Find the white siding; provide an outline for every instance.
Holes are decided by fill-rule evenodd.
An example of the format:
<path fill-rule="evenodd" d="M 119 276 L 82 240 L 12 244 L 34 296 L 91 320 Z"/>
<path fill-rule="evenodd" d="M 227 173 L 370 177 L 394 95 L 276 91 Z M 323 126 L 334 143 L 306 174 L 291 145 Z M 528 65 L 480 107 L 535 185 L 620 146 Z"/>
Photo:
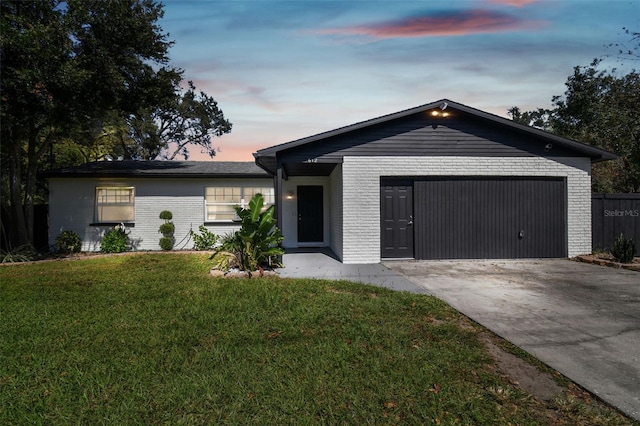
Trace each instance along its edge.
<path fill-rule="evenodd" d="M 439 157 L 345 157 L 342 169 L 343 180 L 342 259 L 344 263 L 376 263 L 380 261 L 380 176 L 536 176 L 565 177 L 567 181 L 568 203 L 568 253 L 570 257 L 591 252 L 591 185 L 590 172 L 591 166 L 589 158 L 561 158 L 551 159 L 539 157 Z"/>
<path fill-rule="evenodd" d="M 189 230 L 198 231 L 198 227 L 204 223 L 204 187 L 213 185 L 273 186 L 273 179 L 209 179 L 175 178 L 102 179 L 90 178 L 50 178 L 49 213 L 50 226 L 49 235 L 49 244 L 53 245 L 57 236 L 64 230 L 71 230 L 79 234 L 83 242 L 82 251 L 99 251 L 101 237 L 111 226 L 99 226 L 91 225 L 94 221 L 94 199 L 96 186 L 109 186 L 114 185 L 135 187 L 135 226 L 126 228 L 134 250 L 160 250 L 158 228 L 164 221 L 158 217 L 162 210 L 172 211 L 175 228 L 176 249 L 191 249 L 194 243 L 189 237 Z M 220 235 L 235 231 L 239 226 L 230 222 L 206 225 L 210 231 Z"/>

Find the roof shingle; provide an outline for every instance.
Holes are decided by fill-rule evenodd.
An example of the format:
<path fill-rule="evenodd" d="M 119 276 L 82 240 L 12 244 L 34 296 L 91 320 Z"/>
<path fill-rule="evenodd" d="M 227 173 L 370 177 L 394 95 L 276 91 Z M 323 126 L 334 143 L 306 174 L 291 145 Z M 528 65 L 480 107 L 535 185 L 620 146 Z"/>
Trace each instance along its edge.
<path fill-rule="evenodd" d="M 149 160 L 126 160 L 124 161 L 103 161 L 87 163 L 83 165 L 56 169 L 43 172 L 42 176 L 47 178 L 58 177 L 228 177 L 265 178 L 271 176 L 253 162 L 228 162 L 206 161 L 171 161 Z"/>

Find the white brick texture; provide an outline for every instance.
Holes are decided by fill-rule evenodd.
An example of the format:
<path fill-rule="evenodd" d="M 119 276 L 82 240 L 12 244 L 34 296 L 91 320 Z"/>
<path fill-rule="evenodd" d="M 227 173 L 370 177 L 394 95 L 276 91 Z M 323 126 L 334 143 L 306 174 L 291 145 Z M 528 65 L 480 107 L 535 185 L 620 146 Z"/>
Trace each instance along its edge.
<path fill-rule="evenodd" d="M 565 177 L 567 183 L 568 253 L 570 257 L 591 252 L 591 195 L 590 160 L 586 158 L 501 157 L 345 157 L 342 169 L 343 184 L 342 189 L 342 261 L 347 264 L 376 263 L 380 261 L 380 177 L 395 176 L 531 176 Z"/>
<path fill-rule="evenodd" d="M 204 187 L 213 185 L 246 186 L 273 186 L 273 179 L 211 179 L 157 178 L 108 179 L 86 178 L 50 178 L 49 213 L 50 226 L 49 233 L 49 244 L 53 245 L 57 236 L 64 230 L 72 230 L 79 234 L 83 242 L 82 251 L 99 251 L 102 235 L 112 226 L 96 226 L 91 224 L 94 220 L 94 203 L 96 186 L 133 186 L 135 190 L 135 226 L 126 228 L 134 250 L 160 250 L 159 243 L 161 236 L 157 230 L 164 221 L 158 217 L 162 210 L 172 211 L 175 228 L 176 249 L 191 249 L 194 241 L 188 237 L 191 229 L 197 232 L 199 226 L 204 223 Z M 235 231 L 239 226 L 234 223 L 217 223 L 206 227 L 213 233 L 221 235 Z"/>

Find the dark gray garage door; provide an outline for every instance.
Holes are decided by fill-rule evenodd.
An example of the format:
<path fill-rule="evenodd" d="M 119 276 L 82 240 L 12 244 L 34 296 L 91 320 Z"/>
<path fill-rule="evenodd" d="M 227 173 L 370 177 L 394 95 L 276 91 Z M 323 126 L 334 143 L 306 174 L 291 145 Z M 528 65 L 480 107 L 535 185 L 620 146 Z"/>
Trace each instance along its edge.
<path fill-rule="evenodd" d="M 564 179 L 532 178 L 448 178 L 415 179 L 413 183 L 413 222 L 414 258 L 419 259 L 442 259 L 567 257 L 566 183 Z M 385 254 L 384 247 L 391 245 L 382 234 L 383 258 Z M 382 185 L 387 188 L 394 185 L 393 180 L 383 180 Z"/>

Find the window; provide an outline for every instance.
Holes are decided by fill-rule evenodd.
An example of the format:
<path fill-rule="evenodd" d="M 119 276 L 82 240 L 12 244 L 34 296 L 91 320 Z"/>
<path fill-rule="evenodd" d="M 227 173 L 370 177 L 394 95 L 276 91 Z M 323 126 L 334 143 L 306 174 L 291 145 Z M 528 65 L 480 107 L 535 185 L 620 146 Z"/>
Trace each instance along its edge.
<path fill-rule="evenodd" d="M 264 187 L 223 186 L 219 187 L 209 187 L 205 188 L 205 221 L 231 221 L 238 218 L 237 217 L 233 206 L 240 206 L 244 209 L 255 195 L 259 193 L 263 196 L 265 203 L 265 209 L 274 203 L 274 189 L 271 187 Z"/>
<path fill-rule="evenodd" d="M 135 218 L 135 207 L 134 202 L 135 194 L 134 187 L 97 187 L 96 190 L 95 218 L 97 223 L 110 223 L 133 222 Z"/>

